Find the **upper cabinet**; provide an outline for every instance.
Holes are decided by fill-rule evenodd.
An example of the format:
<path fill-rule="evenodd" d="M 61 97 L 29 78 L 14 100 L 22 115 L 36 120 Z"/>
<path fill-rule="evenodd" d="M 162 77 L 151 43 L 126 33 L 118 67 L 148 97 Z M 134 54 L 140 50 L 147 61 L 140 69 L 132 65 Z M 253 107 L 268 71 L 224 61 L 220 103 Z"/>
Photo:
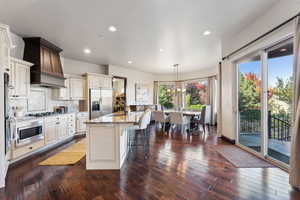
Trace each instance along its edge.
<path fill-rule="evenodd" d="M 73 100 L 81 100 L 85 99 L 84 96 L 84 85 L 85 87 L 84 79 L 80 77 L 80 78 L 75 77 L 71 77 L 70 80 L 70 99 Z"/>
<path fill-rule="evenodd" d="M 85 75 L 87 82 L 87 87 L 88 89 L 93 88 L 97 88 L 112 89 L 112 77 L 108 75 L 99 74 L 87 73 Z"/>
<path fill-rule="evenodd" d="M 30 89 L 30 67 L 34 64 L 13 58 L 11 58 L 10 63 L 10 67 L 9 71 L 10 75 L 10 97 L 17 98 L 28 98 Z"/>
<path fill-rule="evenodd" d="M 53 95 L 54 99 L 61 100 L 82 100 L 86 99 L 84 97 L 85 79 L 83 77 L 76 75 L 65 75 L 64 87 L 63 88 L 55 89 L 53 91 Z"/>

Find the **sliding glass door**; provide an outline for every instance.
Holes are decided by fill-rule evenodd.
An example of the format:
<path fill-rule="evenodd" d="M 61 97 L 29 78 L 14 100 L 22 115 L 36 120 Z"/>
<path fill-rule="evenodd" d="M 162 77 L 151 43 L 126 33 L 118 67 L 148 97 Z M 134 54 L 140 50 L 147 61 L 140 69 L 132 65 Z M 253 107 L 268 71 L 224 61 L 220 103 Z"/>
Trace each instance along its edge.
<path fill-rule="evenodd" d="M 268 136 L 267 155 L 272 158 L 284 163 L 289 164 L 290 152 L 291 130 L 291 124 L 293 104 L 293 40 L 288 40 L 273 47 L 267 50 L 268 68 L 268 87 Z"/>
<path fill-rule="evenodd" d="M 262 116 L 261 112 L 262 108 L 261 97 L 261 78 L 262 64 L 261 59 L 259 55 L 255 55 L 246 58 L 238 63 L 238 128 L 238 143 L 255 151 L 261 152 L 262 140 L 262 125 L 261 127 Z"/>
<path fill-rule="evenodd" d="M 289 39 L 279 43 L 269 48 L 248 56 L 237 62 L 237 80 L 238 85 L 237 90 L 238 97 L 237 128 L 237 144 L 256 152 L 268 159 L 271 159 L 283 165 L 288 165 L 290 157 L 291 125 L 291 121 L 293 113 L 293 40 Z"/>

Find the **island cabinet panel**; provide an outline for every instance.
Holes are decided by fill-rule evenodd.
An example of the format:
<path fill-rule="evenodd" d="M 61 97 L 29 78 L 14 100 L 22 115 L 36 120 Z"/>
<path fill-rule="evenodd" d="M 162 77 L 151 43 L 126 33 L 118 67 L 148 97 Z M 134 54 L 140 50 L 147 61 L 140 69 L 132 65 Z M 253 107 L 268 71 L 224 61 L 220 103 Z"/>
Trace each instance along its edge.
<path fill-rule="evenodd" d="M 87 169 L 120 169 L 119 154 L 119 134 L 117 130 L 116 132 L 116 127 L 112 125 L 100 125 L 98 126 L 90 126 L 88 130 L 88 134 L 87 165 L 86 164 Z"/>
<path fill-rule="evenodd" d="M 119 126 L 120 128 L 120 158 L 120 167 L 121 169 L 122 165 L 124 162 L 128 154 L 128 134 L 131 133 L 129 132 L 134 130 L 128 129 L 127 130 L 128 126 L 129 125 L 121 125 Z"/>
<path fill-rule="evenodd" d="M 99 169 L 121 169 L 126 160 L 129 152 L 128 149 L 128 134 L 131 134 L 131 132 L 135 131 L 135 125 L 139 122 L 141 117 L 143 116 L 143 112 L 130 112 L 122 115 L 116 114 L 110 114 L 90 120 L 86 121 L 87 127 L 87 144 L 86 153 L 87 157 L 86 162 L 86 169 L 90 170 Z"/>

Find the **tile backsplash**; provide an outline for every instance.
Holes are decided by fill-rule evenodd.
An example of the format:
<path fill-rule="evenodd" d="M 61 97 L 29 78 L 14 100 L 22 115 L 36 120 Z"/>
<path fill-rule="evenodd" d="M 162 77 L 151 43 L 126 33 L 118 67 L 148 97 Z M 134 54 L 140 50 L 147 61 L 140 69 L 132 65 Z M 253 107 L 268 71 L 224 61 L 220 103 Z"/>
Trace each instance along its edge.
<path fill-rule="evenodd" d="M 67 106 L 70 112 L 77 111 L 79 110 L 79 102 L 77 101 L 70 101 L 54 100 L 52 93 L 52 89 L 48 88 L 38 87 L 32 87 L 31 90 L 36 91 L 42 91 L 45 96 L 45 98 L 38 98 L 33 95 L 30 96 L 31 99 L 10 99 L 10 104 L 11 108 L 14 107 L 22 108 L 22 110 L 25 114 L 41 112 L 53 112 L 55 107 L 62 106 Z M 30 111 L 29 107 L 30 109 L 36 105 L 42 105 L 40 104 L 45 104 L 45 106 L 36 107 L 40 110 Z M 45 102 L 40 102 L 43 101 Z"/>

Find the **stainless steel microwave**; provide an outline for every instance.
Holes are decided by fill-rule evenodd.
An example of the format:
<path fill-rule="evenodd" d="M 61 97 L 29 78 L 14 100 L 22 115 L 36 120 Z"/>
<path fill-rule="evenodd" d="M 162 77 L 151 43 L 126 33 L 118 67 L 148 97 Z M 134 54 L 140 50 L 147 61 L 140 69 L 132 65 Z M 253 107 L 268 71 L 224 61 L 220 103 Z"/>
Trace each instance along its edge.
<path fill-rule="evenodd" d="M 16 147 L 19 147 L 33 143 L 40 140 L 43 140 L 44 138 L 43 121 L 41 120 L 36 120 L 38 121 L 34 121 L 24 122 L 20 124 L 22 125 L 16 127 Z"/>

